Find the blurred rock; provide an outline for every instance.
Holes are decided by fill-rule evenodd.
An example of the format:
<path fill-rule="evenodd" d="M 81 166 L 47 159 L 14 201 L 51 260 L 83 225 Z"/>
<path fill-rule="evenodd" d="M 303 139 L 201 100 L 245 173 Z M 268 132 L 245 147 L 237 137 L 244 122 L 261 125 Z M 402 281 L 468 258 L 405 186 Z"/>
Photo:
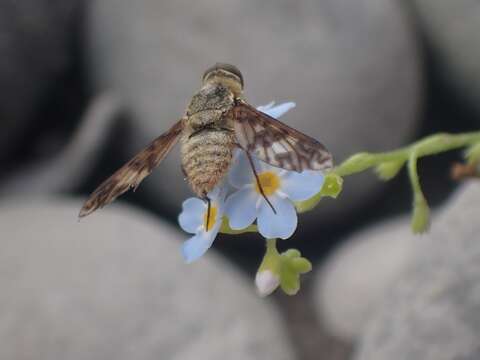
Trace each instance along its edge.
<path fill-rule="evenodd" d="M 438 67 L 438 73 L 450 82 L 460 94 L 467 98 L 480 110 L 480 64 L 479 60 L 480 54 L 480 2 L 471 0 L 411 0 L 419 17 L 419 21 L 430 44 L 434 52 L 432 59 Z"/>
<path fill-rule="evenodd" d="M 31 0 L 27 1 L 0 1 L 0 32 L 2 36 L 0 42 L 0 81 L 2 92 L 2 99 L 0 106 L 0 161 L 5 160 L 24 135 L 33 120 L 40 121 L 35 115 L 42 109 L 49 95 L 56 90 L 67 70 L 73 61 L 72 44 L 79 18 L 81 0 Z M 40 120 L 46 123 L 52 119 L 45 119 Z M 38 128 L 36 123 L 31 127 Z"/>
<path fill-rule="evenodd" d="M 344 340 L 354 342 L 362 333 L 368 321 L 375 312 L 387 292 L 413 259 L 417 243 L 422 240 L 412 234 L 410 228 L 410 219 L 406 217 L 400 217 L 368 228 L 347 239 L 342 247 L 335 252 L 317 274 L 316 287 L 315 291 L 317 310 L 322 322 L 331 334 Z"/>
<path fill-rule="evenodd" d="M 369 324 L 364 330 L 355 360 L 405 359 L 414 360 L 449 360 L 478 359 L 480 355 L 480 260 L 480 244 L 479 240 L 480 226 L 478 218 L 480 199 L 480 183 L 472 182 L 464 185 L 449 202 L 433 223 L 432 229 L 428 236 L 418 238 L 414 260 L 376 310 Z M 355 294 L 351 294 L 354 301 Z"/>
<path fill-rule="evenodd" d="M 105 93 L 93 99 L 73 137 L 64 149 L 57 155 L 45 161 L 40 161 L 28 166 L 21 168 L 7 177 L 0 187 L 0 198 L 7 196 L 30 195 L 73 191 L 80 186 L 99 159 L 107 141 L 113 130 L 118 124 L 122 107 L 113 94 Z"/>
<path fill-rule="evenodd" d="M 143 0 L 134 2 L 127 0 L 93 1 L 88 15 L 89 63 L 93 81 L 98 89 L 113 88 L 123 96 L 137 121 L 136 141 L 130 143 L 132 155 L 165 130 L 181 116 L 189 99 L 200 86 L 201 75 L 207 67 L 218 61 L 235 63 L 245 75 L 247 99 L 254 105 L 291 100 L 297 102 L 297 108 L 282 118 L 285 122 L 319 139 L 328 146 L 338 162 L 354 152 L 365 150 L 386 150 L 402 145 L 411 140 L 417 125 L 417 114 L 421 97 L 420 58 L 414 32 L 398 1 L 359 0 L 300 0 L 277 1 L 209 0 L 200 2 Z M 160 167 L 140 189 L 170 208 L 179 209 L 183 199 L 191 194 L 182 178 L 177 150 Z M 334 202 L 327 202 L 321 207 L 322 219 L 331 219 L 365 203 L 381 185 L 369 174 L 347 179 L 343 196 Z"/>
<path fill-rule="evenodd" d="M 2 232 L 0 259 L 0 281 L 2 288 L 0 300 L 0 359 L 139 359 L 293 359 L 293 354 L 272 303 L 256 297 L 252 279 L 249 283 L 230 265 L 220 259 L 211 251 L 197 263 L 190 265 L 183 264 L 179 249 L 182 239 L 186 238 L 166 224 L 133 208 L 113 206 L 78 223 L 76 216 L 82 200 L 38 199 L 32 200 L 4 202 L 0 209 L 0 225 Z"/>

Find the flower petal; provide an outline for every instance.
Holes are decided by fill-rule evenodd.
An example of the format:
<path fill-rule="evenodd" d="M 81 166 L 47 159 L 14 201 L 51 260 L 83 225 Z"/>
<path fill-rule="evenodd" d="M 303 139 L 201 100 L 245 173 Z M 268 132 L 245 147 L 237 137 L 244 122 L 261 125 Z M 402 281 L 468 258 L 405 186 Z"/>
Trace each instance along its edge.
<path fill-rule="evenodd" d="M 281 191 L 287 195 L 292 201 L 301 201 L 309 199 L 320 191 L 324 182 L 324 174 L 319 171 L 305 171 L 300 173 L 289 171 L 282 176 Z"/>
<path fill-rule="evenodd" d="M 238 189 L 243 187 L 248 184 L 252 184 L 255 181 L 253 172 L 249 163 L 247 157 L 244 152 L 240 150 L 236 154 L 234 162 L 229 172 L 229 181 L 231 185 Z"/>
<path fill-rule="evenodd" d="M 275 101 L 271 101 L 271 102 L 265 105 L 258 106 L 256 109 L 260 111 L 265 113 L 275 105 Z"/>
<path fill-rule="evenodd" d="M 190 263 L 196 260 L 204 254 L 212 245 L 215 238 L 217 234 L 218 230 L 216 232 L 212 231 L 207 233 L 202 232 L 190 238 L 190 239 L 183 243 L 182 248 L 182 254 L 186 262 Z"/>
<path fill-rule="evenodd" d="M 270 196 L 269 199 L 276 211 L 275 215 L 269 205 L 263 199 L 259 209 L 257 220 L 258 229 L 261 235 L 268 239 L 275 238 L 287 239 L 293 234 L 297 226 L 297 215 L 294 206 L 290 200 L 282 198 L 278 196 Z"/>
<path fill-rule="evenodd" d="M 271 116 L 271 117 L 278 118 L 296 106 L 297 105 L 293 102 L 287 102 L 271 107 L 259 107 L 260 112 L 261 111 Z M 270 105 L 269 103 L 267 106 Z M 260 108 L 263 108 L 263 110 L 261 109 Z"/>
<path fill-rule="evenodd" d="M 257 211 L 256 204 L 259 196 L 254 192 L 253 187 L 250 186 L 240 190 L 228 197 L 225 203 L 225 213 L 229 220 L 229 225 L 232 229 L 237 230 L 243 229 L 252 224 L 257 216 Z"/>
<path fill-rule="evenodd" d="M 197 232 L 203 221 L 203 215 L 205 211 L 205 203 L 201 200 L 197 198 L 192 197 L 184 201 L 182 205 L 182 211 L 178 218 L 179 226 L 185 231 L 193 234 Z"/>

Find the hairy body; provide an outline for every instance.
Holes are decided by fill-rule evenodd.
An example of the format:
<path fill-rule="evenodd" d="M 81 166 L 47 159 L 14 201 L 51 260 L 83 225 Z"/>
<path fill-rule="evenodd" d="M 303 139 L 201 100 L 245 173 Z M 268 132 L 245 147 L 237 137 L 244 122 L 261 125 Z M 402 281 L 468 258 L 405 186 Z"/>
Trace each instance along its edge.
<path fill-rule="evenodd" d="M 84 204 L 78 216 L 83 217 L 104 206 L 129 189 L 138 187 L 140 183 L 165 157 L 177 142 L 181 142 L 181 165 L 186 178 L 194 193 L 208 201 L 208 193 L 223 180 L 231 165 L 233 158 L 233 151 L 237 147 L 245 151 L 258 182 L 258 178 L 250 157 L 254 156 L 273 166 L 299 172 L 306 170 L 324 170 L 332 167 L 332 156 L 323 145 L 314 139 L 257 110 L 246 102 L 243 97 L 243 78 L 236 66 L 218 63 L 205 72 L 201 89 L 193 96 L 183 117 L 166 132 L 160 136 L 101 184 L 90 196 Z M 257 184 L 268 203 L 269 202 L 260 185 Z"/>
<path fill-rule="evenodd" d="M 192 99 L 187 109 L 184 120 L 184 131 L 180 140 L 181 146 L 181 161 L 183 171 L 194 193 L 201 197 L 205 197 L 223 178 L 228 171 L 233 158 L 233 150 L 236 144 L 230 111 L 235 103 L 232 92 L 220 83 L 212 84 L 207 82 Z"/>

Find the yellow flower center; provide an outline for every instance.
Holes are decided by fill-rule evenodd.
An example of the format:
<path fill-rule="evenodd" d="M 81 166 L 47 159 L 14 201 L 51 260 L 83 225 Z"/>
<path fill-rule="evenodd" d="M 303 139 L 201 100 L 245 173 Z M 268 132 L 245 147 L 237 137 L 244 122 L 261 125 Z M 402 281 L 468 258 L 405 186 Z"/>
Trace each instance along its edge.
<path fill-rule="evenodd" d="M 217 213 L 217 207 L 213 206 L 213 203 L 210 208 L 210 216 L 208 216 L 208 211 L 206 210 L 204 214 L 204 224 L 206 224 L 206 228 L 205 226 L 207 232 L 211 230 L 213 227 L 216 221 Z M 208 224 L 207 222 L 208 220 Z"/>
<path fill-rule="evenodd" d="M 267 171 L 262 173 L 258 174 L 258 177 L 260 185 L 264 192 L 265 196 L 269 196 L 276 192 L 279 188 L 281 182 L 279 177 L 276 173 L 269 171 Z M 259 189 L 259 184 L 255 183 L 255 189 L 257 193 L 261 194 L 260 187 Z"/>

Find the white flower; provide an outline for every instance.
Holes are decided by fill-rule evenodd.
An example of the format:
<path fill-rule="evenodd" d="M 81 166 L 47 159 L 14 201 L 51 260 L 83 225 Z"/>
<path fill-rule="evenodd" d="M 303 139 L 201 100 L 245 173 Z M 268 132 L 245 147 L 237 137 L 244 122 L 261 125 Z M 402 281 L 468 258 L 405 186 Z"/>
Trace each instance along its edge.
<path fill-rule="evenodd" d="M 210 201 L 210 217 L 207 213 L 208 206 L 206 202 L 197 198 L 190 198 L 184 201 L 182 205 L 182 211 L 178 219 L 180 225 L 183 230 L 189 233 L 195 234 L 182 245 L 182 255 L 187 263 L 193 262 L 203 255 L 211 246 L 221 226 L 224 210 L 224 202 L 225 194 L 224 187 L 221 185 L 208 194 Z"/>
<path fill-rule="evenodd" d="M 255 282 L 258 294 L 263 297 L 270 295 L 280 284 L 280 279 L 278 275 L 274 273 L 270 270 L 264 270 L 256 273 Z"/>
<path fill-rule="evenodd" d="M 229 186 L 228 182 L 225 182 L 217 187 L 207 196 L 211 199 L 211 208 L 208 229 L 206 229 L 207 213 L 207 203 L 201 199 L 195 198 L 190 198 L 184 201 L 182 207 L 182 211 L 178 219 L 180 225 L 183 230 L 194 235 L 182 245 L 182 254 L 186 262 L 190 263 L 202 256 L 211 246 L 221 226 L 225 207 L 225 197 L 227 193 L 237 189 Z M 273 117 L 279 117 L 295 106 L 295 103 L 289 102 L 274 106 L 274 101 L 264 106 L 259 106 L 257 109 L 268 114 Z M 245 170 L 252 175 L 251 168 Z M 233 168 L 238 168 L 235 164 Z M 296 213 L 295 215 L 295 225 L 296 223 Z"/>
<path fill-rule="evenodd" d="M 257 109 L 258 110 L 267 114 L 272 117 L 277 118 L 281 116 L 297 105 L 293 102 L 288 102 L 275 106 L 275 102 L 273 101 L 268 104 L 262 106 L 258 106 Z"/>
<path fill-rule="evenodd" d="M 294 232 L 297 225 L 297 216 L 293 201 L 300 201 L 308 199 L 320 191 L 324 180 L 323 172 L 305 171 L 301 173 L 285 170 L 271 166 L 263 162 L 253 159 L 254 166 L 258 175 L 259 186 L 246 156 L 243 152 L 239 152 L 236 158 L 236 162 L 229 174 L 229 182 L 237 191 L 226 199 L 225 212 L 229 220 L 229 224 L 232 229 L 238 230 L 243 229 L 252 224 L 257 218 L 257 224 L 260 234 L 266 238 L 277 238 L 288 239 Z M 261 192 L 260 187 L 275 210 L 275 212 L 264 198 Z"/>

